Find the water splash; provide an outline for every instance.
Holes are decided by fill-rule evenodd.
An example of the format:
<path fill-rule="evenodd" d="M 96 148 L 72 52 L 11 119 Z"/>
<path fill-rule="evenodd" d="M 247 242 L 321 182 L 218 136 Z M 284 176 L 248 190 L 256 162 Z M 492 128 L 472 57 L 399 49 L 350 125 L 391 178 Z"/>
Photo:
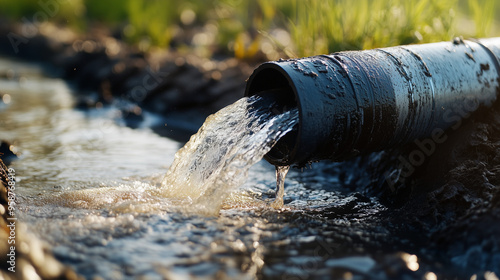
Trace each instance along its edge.
<path fill-rule="evenodd" d="M 192 136 L 188 143 L 176 153 L 175 158 L 162 183 L 162 194 L 172 199 L 180 199 L 184 203 L 189 202 L 189 209 L 199 213 L 212 214 L 218 213 L 226 196 L 233 190 L 244 183 L 249 168 L 264 157 L 280 138 L 293 129 L 298 122 L 298 110 L 296 109 L 280 114 L 273 113 L 275 104 L 260 97 L 250 97 L 241 99 L 233 104 L 208 117 L 204 124 L 196 134 Z"/>

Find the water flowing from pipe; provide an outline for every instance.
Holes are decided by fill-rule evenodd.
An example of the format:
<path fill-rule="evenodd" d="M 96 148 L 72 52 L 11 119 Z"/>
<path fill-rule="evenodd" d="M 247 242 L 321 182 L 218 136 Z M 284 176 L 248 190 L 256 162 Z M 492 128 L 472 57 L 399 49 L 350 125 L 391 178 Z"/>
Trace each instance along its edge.
<path fill-rule="evenodd" d="M 218 214 L 224 200 L 230 192 L 245 182 L 249 168 L 262 159 L 279 139 L 294 128 L 298 122 L 298 110 L 294 109 L 283 113 L 277 113 L 274 103 L 267 104 L 262 97 L 255 96 L 241 99 L 233 104 L 208 117 L 204 124 L 196 134 L 192 136 L 188 143 L 176 153 L 175 158 L 162 183 L 162 194 L 172 199 L 178 199 L 184 202 L 189 201 L 186 209 L 193 210 L 197 213 Z"/>

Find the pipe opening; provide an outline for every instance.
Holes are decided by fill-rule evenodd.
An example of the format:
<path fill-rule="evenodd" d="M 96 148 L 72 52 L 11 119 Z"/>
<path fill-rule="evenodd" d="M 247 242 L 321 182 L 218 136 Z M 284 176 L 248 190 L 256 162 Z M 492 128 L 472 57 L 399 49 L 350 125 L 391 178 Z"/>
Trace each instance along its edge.
<path fill-rule="evenodd" d="M 281 68 L 275 64 L 264 64 L 251 76 L 247 84 L 246 96 L 260 95 L 261 96 L 273 95 L 273 99 L 277 102 L 278 106 L 272 109 L 278 113 L 282 113 L 298 106 L 295 90 L 292 88 L 290 79 L 286 73 Z M 281 138 L 264 158 L 273 165 L 290 165 L 294 157 L 297 143 L 298 141 L 298 127 Z M 274 109 L 278 107 L 278 111 Z"/>

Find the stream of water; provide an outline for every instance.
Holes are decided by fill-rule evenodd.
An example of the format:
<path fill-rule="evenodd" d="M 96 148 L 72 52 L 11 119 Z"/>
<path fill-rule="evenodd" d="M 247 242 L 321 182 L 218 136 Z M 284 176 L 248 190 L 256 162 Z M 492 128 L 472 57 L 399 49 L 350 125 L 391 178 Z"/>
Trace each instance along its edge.
<path fill-rule="evenodd" d="M 263 158 L 276 142 L 298 124 L 298 109 L 276 115 L 272 113 L 268 106 L 259 105 L 263 98 L 255 96 L 248 98 L 243 98 L 213 115 L 209 116 L 197 134 L 193 135 L 187 144 L 176 153 L 174 161 L 162 183 L 163 194 L 170 198 L 189 199 L 189 210 L 194 210 L 198 213 L 218 214 L 224 200 L 236 188 L 240 186 L 246 181 L 248 169 Z M 280 192 L 281 200 L 284 193 Z"/>
<path fill-rule="evenodd" d="M 16 170 L 20 221 L 34 234 L 49 246 L 58 259 L 88 279 L 99 276 L 105 279 L 266 279 L 300 279 L 363 278 L 373 274 L 382 279 L 407 275 L 423 277 L 432 267 L 408 252 L 416 251 L 410 235 L 395 238 L 388 223 L 382 223 L 386 208 L 375 199 L 360 194 L 353 185 L 366 186 L 365 174 L 338 163 L 319 163 L 305 172 L 293 169 L 288 172 L 285 198 L 274 202 L 275 209 L 270 206 L 275 197 L 276 180 L 274 167 L 260 159 L 283 134 L 293 128 L 296 110 L 280 115 L 263 114 L 255 105 L 256 99 L 244 99 L 210 118 L 198 134 L 173 157 L 182 144 L 157 135 L 147 128 L 131 129 L 121 125 L 120 112 L 112 107 L 80 111 L 74 109 L 74 95 L 64 81 L 44 77 L 38 67 L 1 59 L 0 68 L 0 89 L 9 102 L 0 107 L 0 139 L 10 142 L 20 157 L 10 165 Z M 283 179 L 287 171 L 284 167 L 278 173 L 280 179 L 277 190 L 281 196 L 284 190 Z M 159 121 L 153 116 L 145 115 L 148 123 Z M 220 130 L 212 127 L 221 123 L 230 124 Z M 237 118 L 226 110 L 237 110 Z"/>

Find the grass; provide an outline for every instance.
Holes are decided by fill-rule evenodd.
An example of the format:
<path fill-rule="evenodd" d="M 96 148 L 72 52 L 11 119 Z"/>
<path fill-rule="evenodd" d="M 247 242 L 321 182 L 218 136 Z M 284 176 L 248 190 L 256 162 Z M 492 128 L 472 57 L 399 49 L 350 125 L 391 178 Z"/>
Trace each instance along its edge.
<path fill-rule="evenodd" d="M 128 39 L 133 42 L 138 42 L 142 40 L 143 43 L 155 45 L 161 47 L 166 47 L 172 38 L 174 28 L 176 23 L 178 11 L 178 5 L 179 1 L 173 1 L 151 0 L 147 2 L 142 0 L 129 0 L 125 2 L 125 12 L 128 17 L 129 24 L 126 34 Z"/>
<path fill-rule="evenodd" d="M 58 10 L 48 19 L 60 24 L 65 24 L 84 32 L 87 27 L 96 23 L 120 30 L 127 41 L 146 50 L 152 47 L 165 48 L 173 44 L 178 47 L 201 48 L 207 56 L 217 53 L 231 53 L 239 59 L 275 59 L 279 57 L 298 57 L 344 50 L 356 50 L 394 45 L 449 40 L 454 36 L 481 37 L 500 35 L 500 31 L 493 28 L 497 23 L 500 7 L 495 0 L 276 0 L 114 0 L 75 0 L 59 1 L 18 0 L 0 2 L 0 15 L 14 20 L 33 19 L 33 15 L 45 9 L 39 3 L 56 3 Z"/>
<path fill-rule="evenodd" d="M 492 28 L 493 22 L 495 18 L 495 9 L 496 1 L 492 0 L 482 1 L 468 0 L 468 4 L 472 18 L 475 24 L 475 35 L 478 37 L 484 37 L 489 35 L 489 32 Z"/>
<path fill-rule="evenodd" d="M 361 0 L 355 1 L 344 0 L 328 1 L 318 1 L 313 0 L 300 2 L 296 8 L 298 13 L 294 21 L 290 20 L 289 29 L 294 39 L 296 52 L 300 55 L 312 55 L 316 53 L 326 53 L 344 50 L 356 50 L 394 45 L 415 43 L 449 39 L 453 34 L 453 8 L 456 4 L 451 0 L 404 0 L 382 1 Z"/>

